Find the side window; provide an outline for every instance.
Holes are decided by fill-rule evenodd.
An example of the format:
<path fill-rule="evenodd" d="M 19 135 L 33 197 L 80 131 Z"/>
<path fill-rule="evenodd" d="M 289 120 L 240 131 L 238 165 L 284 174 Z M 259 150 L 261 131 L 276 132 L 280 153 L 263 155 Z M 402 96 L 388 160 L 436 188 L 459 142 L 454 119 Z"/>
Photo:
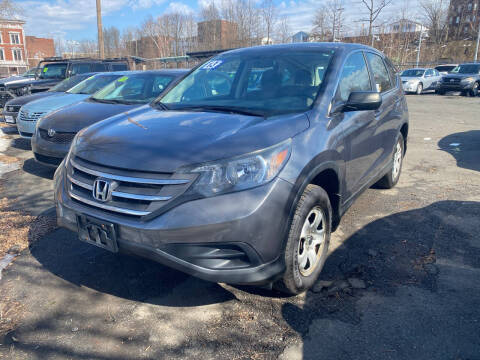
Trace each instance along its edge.
<path fill-rule="evenodd" d="M 371 91 L 372 88 L 368 71 L 363 54 L 360 51 L 349 56 L 344 65 L 340 78 L 335 100 L 339 102 L 341 101 L 346 102 L 352 92 L 359 91 Z"/>
<path fill-rule="evenodd" d="M 367 58 L 369 62 L 371 68 L 373 72 L 376 90 L 378 92 L 382 93 L 392 89 L 392 85 L 390 77 L 384 62 L 382 58 L 378 55 L 371 53 L 367 53 Z"/>
<path fill-rule="evenodd" d="M 72 65 L 72 71 L 71 75 L 73 76 L 74 75 L 91 72 L 90 65 L 85 63 L 78 63 Z"/>
<path fill-rule="evenodd" d="M 108 71 L 107 68 L 106 64 L 98 63 L 93 63 L 92 66 L 92 72 L 101 72 Z"/>
<path fill-rule="evenodd" d="M 432 69 L 428 69 L 426 72 L 426 76 L 430 77 L 434 75 L 434 71 Z"/>

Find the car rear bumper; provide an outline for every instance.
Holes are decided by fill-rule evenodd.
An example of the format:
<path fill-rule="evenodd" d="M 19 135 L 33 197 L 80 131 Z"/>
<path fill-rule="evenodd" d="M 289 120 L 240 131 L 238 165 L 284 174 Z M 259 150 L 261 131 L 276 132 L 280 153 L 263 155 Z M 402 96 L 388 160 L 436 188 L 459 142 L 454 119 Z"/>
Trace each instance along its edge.
<path fill-rule="evenodd" d="M 284 242 L 287 231 L 288 215 L 287 211 L 292 185 L 282 179 L 277 179 L 266 185 L 246 191 L 186 202 L 149 221 L 125 218 L 78 202 L 70 198 L 65 187 L 65 170 L 62 162 L 55 176 L 55 194 L 58 224 L 78 233 L 77 216 L 86 216 L 115 225 L 117 237 L 117 245 L 120 252 L 131 253 L 150 259 L 197 277 L 210 281 L 240 284 L 258 284 L 270 282 L 278 278 L 284 272 L 283 250 Z"/>

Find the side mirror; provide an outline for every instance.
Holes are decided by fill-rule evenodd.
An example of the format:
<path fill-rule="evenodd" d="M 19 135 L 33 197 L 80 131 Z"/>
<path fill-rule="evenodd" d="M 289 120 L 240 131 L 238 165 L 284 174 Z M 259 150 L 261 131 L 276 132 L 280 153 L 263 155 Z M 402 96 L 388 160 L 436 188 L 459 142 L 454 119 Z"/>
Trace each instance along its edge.
<path fill-rule="evenodd" d="M 347 102 L 343 105 L 343 112 L 358 111 L 378 110 L 381 105 L 382 101 L 381 95 L 378 92 L 364 91 L 360 91 L 356 92 L 352 92 L 349 97 Z"/>

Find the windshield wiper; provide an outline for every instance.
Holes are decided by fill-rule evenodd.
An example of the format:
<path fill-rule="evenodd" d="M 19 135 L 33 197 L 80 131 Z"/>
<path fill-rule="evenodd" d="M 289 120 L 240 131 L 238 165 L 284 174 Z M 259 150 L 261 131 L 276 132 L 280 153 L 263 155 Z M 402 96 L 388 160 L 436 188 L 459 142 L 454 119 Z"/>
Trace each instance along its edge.
<path fill-rule="evenodd" d="M 159 101 L 154 104 L 154 105 L 162 110 L 166 110 L 166 111 L 170 110 L 170 107 L 169 107 L 165 104 Z"/>
<path fill-rule="evenodd" d="M 112 104 L 118 104 L 118 102 L 114 100 L 101 99 L 93 97 L 91 97 L 90 100 L 101 103 Z"/>
<path fill-rule="evenodd" d="M 208 111 L 230 113 L 240 114 L 250 116 L 262 117 L 266 117 L 265 113 L 237 107 L 227 106 L 205 105 L 200 106 L 182 107 L 173 110 L 183 111 L 181 110 L 190 111 Z"/>

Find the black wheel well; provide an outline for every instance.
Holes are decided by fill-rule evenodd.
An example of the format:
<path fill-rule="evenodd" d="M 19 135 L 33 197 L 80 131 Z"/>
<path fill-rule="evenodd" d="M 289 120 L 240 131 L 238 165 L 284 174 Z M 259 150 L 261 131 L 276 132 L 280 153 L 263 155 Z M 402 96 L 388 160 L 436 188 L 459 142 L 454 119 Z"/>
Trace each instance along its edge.
<path fill-rule="evenodd" d="M 406 153 L 407 147 L 408 128 L 408 124 L 406 123 L 401 127 L 400 131 L 403 137 L 404 141 L 404 154 Z"/>
<path fill-rule="evenodd" d="M 336 229 L 340 221 L 340 196 L 339 192 L 340 188 L 339 179 L 337 173 L 332 169 L 327 169 L 322 171 L 314 177 L 310 183 L 321 187 L 327 192 L 332 208 L 332 232 Z"/>

